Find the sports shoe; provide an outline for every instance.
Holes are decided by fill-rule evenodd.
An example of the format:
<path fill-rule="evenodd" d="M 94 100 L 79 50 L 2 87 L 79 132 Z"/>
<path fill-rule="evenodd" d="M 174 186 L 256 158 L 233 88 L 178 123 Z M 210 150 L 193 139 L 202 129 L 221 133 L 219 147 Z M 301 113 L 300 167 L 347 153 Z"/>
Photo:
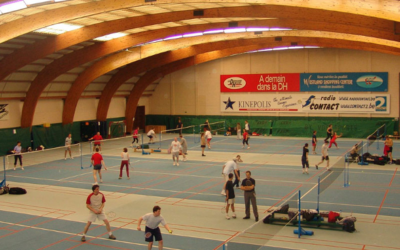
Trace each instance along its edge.
<path fill-rule="evenodd" d="M 24 167 L 21 167 L 22 170 L 24 170 Z"/>
<path fill-rule="evenodd" d="M 211 149 L 211 147 L 207 147 L 210 149 Z"/>
<path fill-rule="evenodd" d="M 245 216 L 245 217 L 242 218 L 244 219 L 250 219 L 250 217 L 249 216 Z"/>
<path fill-rule="evenodd" d="M 127 177 L 128 181 L 130 178 L 131 177 Z"/>
<path fill-rule="evenodd" d="M 306 172 L 307 175 L 310 173 Z"/>
<path fill-rule="evenodd" d="M 225 217 L 227 220 L 230 220 L 230 217 L 227 213 Z"/>
<path fill-rule="evenodd" d="M 304 170 L 302 173 L 303 174 L 305 174 Z"/>
<path fill-rule="evenodd" d="M 16 168 L 16 167 L 14 167 L 13 169 L 15 172 Z"/>
<path fill-rule="evenodd" d="M 232 218 L 236 219 L 237 218 L 235 213 L 234 215 L 233 213 Z"/>
<path fill-rule="evenodd" d="M 109 239 L 116 240 L 116 238 L 112 233 L 109 237 Z"/>
<path fill-rule="evenodd" d="M 85 242 L 86 240 L 85 236 L 82 236 L 81 238 L 81 242 Z"/>
<path fill-rule="evenodd" d="M 248 149 L 250 149 L 249 145 L 247 148 Z"/>
<path fill-rule="evenodd" d="M 318 165 L 315 165 L 315 166 L 318 171 Z"/>
<path fill-rule="evenodd" d="M 68 159 L 66 158 L 65 156 L 64 160 Z"/>
<path fill-rule="evenodd" d="M 178 166 L 179 166 L 179 163 L 175 164 Z"/>
<path fill-rule="evenodd" d="M 185 161 L 186 161 L 186 157 L 185 159 L 182 160 Z"/>
<path fill-rule="evenodd" d="M 333 171 L 329 168 L 327 168 L 327 171 Z"/>
<path fill-rule="evenodd" d="M 202 154 L 202 156 L 207 156 L 203 154 Z"/>
<path fill-rule="evenodd" d="M 92 185 L 98 185 L 98 182 L 96 182 Z"/>
<path fill-rule="evenodd" d="M 121 175 L 118 179 L 122 179 Z"/>
<path fill-rule="evenodd" d="M 258 222 L 259 220 L 258 216 L 257 218 L 256 216 L 255 221 Z"/>
<path fill-rule="evenodd" d="M 74 159 L 74 157 L 72 156 L 69 158 Z"/>
<path fill-rule="evenodd" d="M 104 180 L 100 179 L 100 183 L 103 183 L 103 181 Z"/>
<path fill-rule="evenodd" d="M 177 165 L 175 164 L 177 163 L 173 162 L 173 166 Z"/>

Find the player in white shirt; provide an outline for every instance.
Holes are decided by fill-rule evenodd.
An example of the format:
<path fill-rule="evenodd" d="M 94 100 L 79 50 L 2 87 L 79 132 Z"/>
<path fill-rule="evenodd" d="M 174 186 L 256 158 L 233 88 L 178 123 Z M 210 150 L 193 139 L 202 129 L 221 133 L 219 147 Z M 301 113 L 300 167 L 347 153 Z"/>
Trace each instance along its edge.
<path fill-rule="evenodd" d="M 154 144 L 154 142 L 153 138 L 156 137 L 157 137 L 154 131 L 154 128 L 152 128 L 148 131 L 147 136 L 148 136 L 150 140 L 149 139 L 149 144 L 153 144 L 152 143 Z"/>
<path fill-rule="evenodd" d="M 332 171 L 331 170 L 329 167 L 329 158 L 328 153 L 329 143 L 326 139 L 324 142 L 325 142 L 322 146 L 321 148 L 322 158 L 321 162 L 320 162 L 314 166 L 316 166 L 316 169 L 318 169 L 318 165 L 322 164 L 324 161 L 325 160 L 327 161 L 327 165 L 326 167 L 328 171 Z"/>
<path fill-rule="evenodd" d="M 68 151 L 69 153 L 69 155 L 71 159 L 73 159 L 71 151 L 71 147 L 70 149 L 72 142 L 72 138 L 70 133 L 66 138 L 65 141 L 65 159 L 66 161 L 67 153 Z"/>
<path fill-rule="evenodd" d="M 171 144 L 170 149 L 170 150 L 172 154 L 173 163 L 174 167 L 175 165 L 179 166 L 179 155 L 182 149 L 180 142 L 177 139 L 177 137 L 175 137 Z M 176 157 L 176 161 L 175 163 L 175 159 Z"/>
<path fill-rule="evenodd" d="M 212 136 L 210 130 L 206 130 L 205 135 L 206 140 L 207 138 L 207 145 L 210 150 L 211 147 L 210 142 L 212 138 Z"/>
<path fill-rule="evenodd" d="M 223 188 L 221 192 L 222 195 L 226 196 L 225 187 L 226 183 L 229 179 L 229 175 L 230 173 L 234 173 L 237 179 L 240 181 L 240 177 L 238 171 L 238 167 L 237 163 L 239 162 L 243 162 L 241 159 L 240 155 L 237 155 L 235 159 L 234 157 L 231 161 L 226 162 L 224 166 L 222 168 L 222 173 L 224 180 L 224 184 Z"/>

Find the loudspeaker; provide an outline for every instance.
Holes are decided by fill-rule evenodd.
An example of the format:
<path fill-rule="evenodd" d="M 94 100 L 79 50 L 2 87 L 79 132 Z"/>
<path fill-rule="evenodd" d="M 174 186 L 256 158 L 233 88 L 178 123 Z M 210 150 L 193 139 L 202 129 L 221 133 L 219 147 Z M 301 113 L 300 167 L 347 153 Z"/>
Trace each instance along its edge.
<path fill-rule="evenodd" d="M 193 13 L 194 16 L 204 16 L 204 10 L 194 10 Z"/>
<path fill-rule="evenodd" d="M 230 27 L 238 27 L 238 22 L 229 22 L 228 25 Z"/>
<path fill-rule="evenodd" d="M 297 46 L 299 44 L 296 42 L 291 42 L 291 46 Z"/>
<path fill-rule="evenodd" d="M 282 41 L 282 37 L 275 37 L 275 41 Z"/>

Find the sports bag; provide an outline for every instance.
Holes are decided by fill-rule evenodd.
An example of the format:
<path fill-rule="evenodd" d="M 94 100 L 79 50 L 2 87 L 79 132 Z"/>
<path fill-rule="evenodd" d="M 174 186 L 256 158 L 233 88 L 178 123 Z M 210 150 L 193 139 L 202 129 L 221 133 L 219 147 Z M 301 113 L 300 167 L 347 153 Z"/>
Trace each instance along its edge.
<path fill-rule="evenodd" d="M 25 194 L 27 193 L 26 189 L 25 189 L 18 187 L 13 187 L 9 189 L 9 194 L 14 194 L 16 195 Z"/>

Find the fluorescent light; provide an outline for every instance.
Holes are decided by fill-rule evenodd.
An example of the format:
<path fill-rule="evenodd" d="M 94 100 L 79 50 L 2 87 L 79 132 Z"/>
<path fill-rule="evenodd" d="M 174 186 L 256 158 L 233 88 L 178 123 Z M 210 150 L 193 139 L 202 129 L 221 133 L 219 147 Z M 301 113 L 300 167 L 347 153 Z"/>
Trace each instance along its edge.
<path fill-rule="evenodd" d="M 276 50 L 285 50 L 289 48 L 287 47 L 276 47 L 278 48 L 273 48 L 274 52 Z"/>
<path fill-rule="evenodd" d="M 164 41 L 168 40 L 179 39 L 177 38 L 182 38 L 182 35 L 178 35 L 174 36 L 168 37 L 162 40 L 164 40 Z"/>
<path fill-rule="evenodd" d="M 54 0 L 54 2 L 63 2 L 68 0 Z"/>
<path fill-rule="evenodd" d="M 15 2 L 7 3 L 1 6 L 0 7 L 0 11 L 3 13 L 7 13 L 23 9 L 27 8 L 26 4 L 22 1 L 17 1 Z"/>
<path fill-rule="evenodd" d="M 254 28 L 248 28 L 246 29 L 248 33 L 249 32 L 254 32 L 265 31 L 269 31 L 269 28 L 265 28 L 259 27 L 261 28 L 256 28 L 252 27 Z"/>
<path fill-rule="evenodd" d="M 290 46 L 292 47 L 288 47 L 288 49 L 302 49 L 305 47 L 303 46 Z"/>
<path fill-rule="evenodd" d="M 225 29 L 224 32 L 227 33 L 233 33 L 244 32 L 247 30 L 244 28 L 227 28 L 229 29 Z"/>
<path fill-rule="evenodd" d="M 321 48 L 318 46 L 304 46 L 304 48 Z"/>
<path fill-rule="evenodd" d="M 81 28 L 84 26 L 80 25 L 65 23 L 61 23 L 53 25 L 34 31 L 39 33 L 56 34 L 56 35 L 60 34 L 77 29 Z"/>
<path fill-rule="evenodd" d="M 293 29 L 285 28 L 271 28 L 268 30 L 273 31 L 280 31 L 291 30 Z"/>
<path fill-rule="evenodd" d="M 270 48 L 268 49 L 264 49 L 258 50 L 258 52 L 271 51 L 274 49 Z"/>
<path fill-rule="evenodd" d="M 147 44 L 154 43 L 163 41 L 163 39 L 159 39 L 157 40 L 151 41 L 147 43 L 144 44 Z"/>
<path fill-rule="evenodd" d="M 98 37 L 92 40 L 101 41 L 107 41 L 117 38 L 122 37 L 127 35 L 127 33 L 118 32 L 116 33 L 112 33 L 104 36 Z"/>
<path fill-rule="evenodd" d="M 186 38 L 187 37 L 203 36 L 202 35 L 204 34 L 201 32 L 197 32 L 195 33 L 191 33 L 185 34 L 182 36 Z"/>
<path fill-rule="evenodd" d="M 25 4 L 28 5 L 32 5 L 48 2 L 52 2 L 52 0 L 24 0 Z"/>
<path fill-rule="evenodd" d="M 223 29 L 220 29 L 216 30 L 209 30 L 202 33 L 204 34 L 213 34 L 222 33 L 225 31 Z"/>

